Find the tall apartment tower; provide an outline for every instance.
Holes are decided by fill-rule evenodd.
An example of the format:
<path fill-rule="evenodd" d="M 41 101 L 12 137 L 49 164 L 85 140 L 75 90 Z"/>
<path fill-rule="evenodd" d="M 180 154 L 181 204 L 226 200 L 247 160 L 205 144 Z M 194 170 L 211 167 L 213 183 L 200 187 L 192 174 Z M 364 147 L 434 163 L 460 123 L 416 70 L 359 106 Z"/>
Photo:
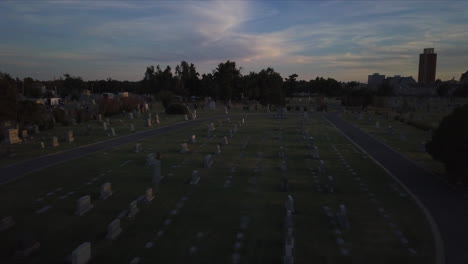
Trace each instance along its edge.
<path fill-rule="evenodd" d="M 431 84 L 435 82 L 436 68 L 437 59 L 437 55 L 438 54 L 434 53 L 434 48 L 425 48 L 423 54 L 420 54 L 419 60 L 419 64 L 418 83 L 425 84 Z"/>

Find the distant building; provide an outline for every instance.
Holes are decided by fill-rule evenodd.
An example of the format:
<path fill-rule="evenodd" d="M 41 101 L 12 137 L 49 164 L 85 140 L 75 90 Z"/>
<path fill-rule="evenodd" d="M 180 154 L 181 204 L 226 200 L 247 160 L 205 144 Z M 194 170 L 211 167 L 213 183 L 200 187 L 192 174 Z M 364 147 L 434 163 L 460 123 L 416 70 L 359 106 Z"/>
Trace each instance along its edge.
<path fill-rule="evenodd" d="M 438 54 L 434 53 L 434 48 L 425 48 L 423 54 L 420 54 L 419 60 L 419 64 L 418 83 L 423 84 L 432 84 L 435 82 L 436 72 L 437 55 Z"/>
<path fill-rule="evenodd" d="M 102 96 L 103 98 L 112 99 L 113 99 L 114 95 L 113 93 L 103 93 Z"/>
<path fill-rule="evenodd" d="M 467 84 L 468 82 L 468 71 L 467 71 L 461 75 L 460 80 L 460 84 Z"/>
<path fill-rule="evenodd" d="M 122 97 L 128 97 L 129 95 L 129 93 L 127 92 L 119 92 L 119 96 Z"/>
<path fill-rule="evenodd" d="M 379 73 L 375 73 L 371 75 L 368 75 L 368 86 L 366 86 L 370 89 L 374 89 L 375 90 L 380 86 L 382 85 L 385 80 L 385 75 L 380 75 Z"/>

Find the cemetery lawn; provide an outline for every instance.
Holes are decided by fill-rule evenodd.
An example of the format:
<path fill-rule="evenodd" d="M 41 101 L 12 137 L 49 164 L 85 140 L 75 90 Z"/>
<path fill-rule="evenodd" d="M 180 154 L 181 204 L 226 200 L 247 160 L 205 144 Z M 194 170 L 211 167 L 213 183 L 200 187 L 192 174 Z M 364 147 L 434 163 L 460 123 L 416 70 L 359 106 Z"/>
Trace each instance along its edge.
<path fill-rule="evenodd" d="M 359 120 L 359 114 L 354 114 L 348 113 L 342 115 L 342 118 L 352 123 L 368 133 L 379 139 L 389 146 L 396 150 L 419 165 L 438 175 L 445 174 L 445 168 L 443 163 L 432 159 L 429 153 L 419 151 L 420 145 L 430 141 L 432 136 L 429 131 L 424 131 L 392 118 L 387 119 L 383 116 L 374 114 L 371 110 L 369 112 L 363 115 L 363 119 Z M 389 134 L 387 130 L 388 125 L 393 128 L 393 134 Z M 376 121 L 380 121 L 380 128 L 376 128 Z M 401 132 L 407 139 L 400 137 Z M 371 121 L 367 118 L 371 116 Z"/>
<path fill-rule="evenodd" d="M 140 119 L 135 116 L 133 120 L 129 120 L 128 115 L 123 113 L 109 117 L 110 123 L 107 131 L 104 130 L 102 123 L 96 120 L 92 120 L 74 125 L 64 126 L 58 122 L 53 129 L 42 131 L 38 134 L 33 134 L 29 133 L 29 136 L 25 142 L 10 145 L 0 144 L 0 167 L 5 167 L 24 160 L 40 156 L 54 153 L 94 143 L 112 138 L 110 128 L 114 128 L 117 136 L 121 136 L 131 134 L 131 124 L 133 124 L 136 132 L 149 129 L 146 125 L 147 114 L 142 113 Z M 161 105 L 155 105 L 151 112 L 153 124 L 153 128 L 172 124 L 185 121 L 183 115 L 166 115 Z M 214 116 L 224 114 L 224 110 L 219 107 L 216 111 L 198 109 L 197 114 L 199 118 Z M 73 130 L 75 140 L 71 143 L 66 142 L 67 131 Z M 60 144 L 58 147 L 52 147 L 52 136 L 57 136 Z M 233 114 L 242 112 L 241 107 L 236 107 L 229 111 Z M 160 124 L 155 124 L 155 119 L 156 113 L 159 113 Z M 45 148 L 41 149 L 41 142 L 44 142 Z M 13 153 L 12 155 L 4 154 L 9 151 Z M 101 117 L 105 122 L 106 117 Z M 89 124 L 90 130 L 86 129 Z"/>
<path fill-rule="evenodd" d="M 91 241 L 92 263 L 128 263 L 135 257 L 141 258 L 141 263 L 232 263 L 233 255 L 241 263 L 283 263 L 285 231 L 284 226 L 286 197 L 289 193 L 294 199 L 294 245 L 293 254 L 295 263 L 433 263 L 435 250 L 431 231 L 423 214 L 412 199 L 375 163 L 317 115 L 305 122 L 305 130 L 313 136 L 321 158 L 325 161 L 326 174 L 335 177 L 335 191 L 329 194 L 324 187 L 328 179 L 317 175 L 318 160 L 311 160 L 305 140 L 298 129 L 302 115 L 291 114 L 281 122 L 282 130 L 278 128 L 278 122 L 272 115 L 252 116 L 247 115 L 245 123 L 227 144 L 221 146 L 222 153 L 214 156 L 215 163 L 212 168 L 203 168 L 203 157 L 216 151 L 216 146 L 239 119 L 233 119 L 229 125 L 224 118 L 222 127 L 216 121 L 216 137 L 206 138 L 207 124 L 140 141 L 143 151 L 139 153 L 133 152 L 135 144 L 123 145 L 110 151 L 94 153 L 88 156 L 33 173 L 15 182 L 0 186 L 0 219 L 11 214 L 17 224 L 0 235 L 0 263 L 9 263 L 14 246 L 14 239 L 20 232 L 33 233 L 41 244 L 40 250 L 28 258 L 26 263 L 61 263 L 80 243 Z M 133 220 L 125 217 L 121 220 L 122 234 L 113 241 L 105 239 L 107 225 L 151 186 L 151 169 L 145 166 L 146 154 L 161 152 L 162 175 L 166 176 L 155 191 L 155 198 L 151 203 L 138 202 L 140 211 Z M 340 204 L 346 204 L 350 228 L 337 233 L 338 227 L 329 220 L 321 207 L 327 206 L 336 212 Z M 280 145 L 285 148 L 290 193 L 280 191 L 281 170 L 278 154 Z M 94 208 L 83 216 L 75 216 L 76 200 L 83 195 L 90 195 Z M 106 182 L 112 183 L 113 195 L 106 200 L 99 200 L 100 186 Z M 178 153 L 180 144 L 186 142 L 192 134 L 197 136 L 197 142 L 189 145 L 190 152 L 185 154 Z M 201 180 L 197 185 L 189 185 L 192 170 L 198 170 Z M 53 207 L 41 214 L 34 213 L 45 206 Z M 346 248 L 350 254 L 343 255 L 340 248 Z M 343 245 L 337 245 L 338 238 L 343 238 Z M 360 185 L 365 184 L 370 191 L 364 191 Z M 370 192 L 374 195 L 376 202 L 371 201 Z M 333 146 L 342 154 L 343 162 Z M 228 184 L 228 176 L 232 176 L 232 183 Z"/>

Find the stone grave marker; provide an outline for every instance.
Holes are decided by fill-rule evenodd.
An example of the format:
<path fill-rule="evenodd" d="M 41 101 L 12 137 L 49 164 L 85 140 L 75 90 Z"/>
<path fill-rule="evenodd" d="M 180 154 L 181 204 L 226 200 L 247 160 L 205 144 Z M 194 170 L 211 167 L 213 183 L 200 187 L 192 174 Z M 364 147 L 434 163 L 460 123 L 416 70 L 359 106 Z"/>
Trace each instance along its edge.
<path fill-rule="evenodd" d="M 188 118 L 188 115 L 186 113 L 184 116 L 184 120 L 186 121 L 190 120 Z"/>
<path fill-rule="evenodd" d="M 128 218 L 132 218 L 136 216 L 136 215 L 139 211 L 138 207 L 137 206 L 137 200 L 132 201 L 129 205 L 129 207 Z"/>
<path fill-rule="evenodd" d="M 218 155 L 222 154 L 221 153 L 221 149 L 220 144 L 217 144 L 217 149 L 215 153 Z"/>
<path fill-rule="evenodd" d="M 38 125 L 34 125 L 34 134 L 39 134 L 40 133 L 39 129 L 39 126 Z"/>
<path fill-rule="evenodd" d="M 44 141 L 43 143 L 41 140 L 40 144 L 42 149 L 46 148 L 45 147 Z"/>
<path fill-rule="evenodd" d="M 209 154 L 205 156 L 204 161 L 204 168 L 210 168 L 213 164 L 214 163 L 213 158 L 211 154 Z"/>
<path fill-rule="evenodd" d="M 141 152 L 142 150 L 141 143 L 137 143 L 135 144 L 135 148 L 134 152 L 137 153 Z"/>
<path fill-rule="evenodd" d="M 145 200 L 146 202 L 150 202 L 154 199 L 153 190 L 152 188 L 148 188 L 147 190 L 146 188 L 145 195 Z"/>
<path fill-rule="evenodd" d="M 129 113 L 128 115 L 128 119 L 131 120 L 135 119 L 134 118 L 134 117 L 133 113 Z"/>
<path fill-rule="evenodd" d="M 317 146 L 313 146 L 312 153 L 312 158 L 316 160 L 319 160 L 320 158 L 318 150 L 318 147 Z"/>
<path fill-rule="evenodd" d="M 224 145 L 228 145 L 228 140 L 227 136 L 224 136 L 223 139 L 224 139 L 223 143 Z"/>
<path fill-rule="evenodd" d="M 130 124 L 130 130 L 131 132 L 135 132 L 135 128 L 134 124 Z"/>
<path fill-rule="evenodd" d="M 73 131 L 69 130 L 67 133 L 66 140 L 69 144 L 70 143 L 74 142 L 74 136 Z"/>
<path fill-rule="evenodd" d="M 84 264 L 88 263 L 91 258 L 91 243 L 89 242 L 85 242 L 78 246 L 72 253 L 71 260 L 72 264 Z"/>
<path fill-rule="evenodd" d="M 380 128 L 380 124 L 379 121 L 376 121 L 375 126 L 375 128 L 379 129 Z"/>
<path fill-rule="evenodd" d="M 179 152 L 182 153 L 187 153 L 189 151 L 187 143 L 183 143 L 179 146 L 181 146 Z"/>
<path fill-rule="evenodd" d="M 155 117 L 155 123 L 158 124 L 160 123 L 159 116 L 159 114 L 156 114 Z"/>
<path fill-rule="evenodd" d="M 200 182 L 200 177 L 198 173 L 198 170 L 193 170 L 191 177 L 191 179 L 190 184 L 193 185 L 198 184 L 199 180 Z"/>
<path fill-rule="evenodd" d="M 81 216 L 88 212 L 90 210 L 94 207 L 91 203 L 91 199 L 89 195 L 87 195 L 82 197 L 77 200 L 77 209 L 75 213 L 76 215 Z"/>
<path fill-rule="evenodd" d="M 108 130 L 107 123 L 105 122 L 101 123 L 103 124 L 103 130 L 106 131 Z"/>
<path fill-rule="evenodd" d="M 120 224 L 120 219 L 115 219 L 109 224 L 107 228 L 107 232 L 106 239 L 112 240 L 116 238 L 121 234 L 122 230 Z"/>
<path fill-rule="evenodd" d="M 100 197 L 100 199 L 104 200 L 108 198 L 112 195 L 112 192 L 111 183 L 107 182 L 101 186 Z"/>
<path fill-rule="evenodd" d="M 192 135 L 189 139 L 189 143 L 193 144 L 196 143 L 196 135 Z"/>
<path fill-rule="evenodd" d="M 111 134 L 112 136 L 116 136 L 115 129 L 113 128 L 111 128 Z"/>
<path fill-rule="evenodd" d="M 152 166 L 153 162 L 154 164 L 155 158 L 155 154 L 153 153 L 151 153 L 147 155 L 146 158 L 145 165 L 148 166 Z"/>
<path fill-rule="evenodd" d="M 286 203 L 286 209 L 289 211 L 291 211 L 291 213 L 294 213 L 294 201 L 291 195 L 288 195 Z"/>
<path fill-rule="evenodd" d="M 335 182 L 334 184 L 335 181 L 333 176 L 329 176 L 327 177 L 328 181 L 327 183 L 328 191 L 329 193 L 333 193 L 334 191 L 334 186 Z"/>
<path fill-rule="evenodd" d="M 22 141 L 18 136 L 18 129 L 13 129 L 9 128 L 11 129 L 5 129 L 4 131 L 5 141 L 4 139 L 5 144 L 14 144 L 22 142 Z"/>
<path fill-rule="evenodd" d="M 98 116 L 98 121 L 101 122 L 102 122 L 102 116 L 103 115 L 99 114 L 98 114 L 97 118 Z"/>
<path fill-rule="evenodd" d="M 52 136 L 52 147 L 58 147 L 59 145 L 58 139 L 55 135 L 53 138 Z"/>
<path fill-rule="evenodd" d="M 146 127 L 152 127 L 152 121 L 149 117 L 146 121 L 146 125 L 145 123 Z"/>

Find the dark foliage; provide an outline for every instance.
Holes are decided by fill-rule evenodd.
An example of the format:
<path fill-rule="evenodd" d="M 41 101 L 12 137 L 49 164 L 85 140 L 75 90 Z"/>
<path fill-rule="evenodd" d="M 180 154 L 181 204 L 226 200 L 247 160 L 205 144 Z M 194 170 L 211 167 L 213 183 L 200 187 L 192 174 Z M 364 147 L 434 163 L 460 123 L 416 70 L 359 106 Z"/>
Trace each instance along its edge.
<path fill-rule="evenodd" d="M 426 148 L 429 154 L 435 159 L 444 163 L 447 171 L 453 179 L 462 181 L 468 184 L 468 104 L 456 109 L 449 115 L 444 118 L 437 129 L 433 133 L 431 141 L 426 144 Z"/>

